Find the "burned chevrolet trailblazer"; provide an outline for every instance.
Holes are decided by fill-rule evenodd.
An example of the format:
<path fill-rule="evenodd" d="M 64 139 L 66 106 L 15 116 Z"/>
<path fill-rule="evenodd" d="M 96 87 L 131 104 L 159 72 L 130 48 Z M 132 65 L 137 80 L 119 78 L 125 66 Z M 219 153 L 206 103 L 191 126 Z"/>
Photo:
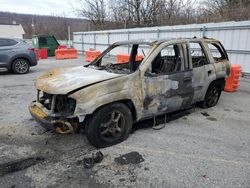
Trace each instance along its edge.
<path fill-rule="evenodd" d="M 106 147 L 120 142 L 124 140 L 129 136 L 132 127 L 135 122 L 189 107 L 198 103 L 205 107 L 211 107 L 216 105 L 220 97 L 221 92 L 224 88 L 225 83 L 225 79 L 229 74 L 230 70 L 230 66 L 227 54 L 220 42 L 214 39 L 202 38 L 187 39 L 135 40 L 119 42 L 113 44 L 101 54 L 98 58 L 88 65 L 70 68 L 59 68 L 45 73 L 36 79 L 35 84 L 37 91 L 37 97 L 36 101 L 32 102 L 29 108 L 31 114 L 36 120 L 40 124 L 45 128 L 63 134 L 73 132 L 81 127 L 85 129 L 89 142 L 97 147 Z M 125 53 L 129 54 L 127 61 L 121 63 L 116 55 Z"/>

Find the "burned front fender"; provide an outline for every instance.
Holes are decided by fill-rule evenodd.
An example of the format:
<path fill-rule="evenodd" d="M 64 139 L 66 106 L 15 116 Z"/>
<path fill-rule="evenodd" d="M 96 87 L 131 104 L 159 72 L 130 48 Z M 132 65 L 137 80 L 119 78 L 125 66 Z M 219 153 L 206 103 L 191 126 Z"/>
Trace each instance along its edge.
<path fill-rule="evenodd" d="M 80 116 L 81 115 L 92 114 L 95 110 L 104 105 L 114 102 L 126 100 L 130 100 L 133 103 L 137 113 L 137 117 L 140 117 L 142 110 L 141 98 L 142 96 L 140 88 L 141 88 L 141 83 L 138 77 L 138 72 L 132 74 L 99 83 L 94 84 L 85 88 L 79 90 L 68 96 L 76 100 L 76 106 L 74 115 Z"/>

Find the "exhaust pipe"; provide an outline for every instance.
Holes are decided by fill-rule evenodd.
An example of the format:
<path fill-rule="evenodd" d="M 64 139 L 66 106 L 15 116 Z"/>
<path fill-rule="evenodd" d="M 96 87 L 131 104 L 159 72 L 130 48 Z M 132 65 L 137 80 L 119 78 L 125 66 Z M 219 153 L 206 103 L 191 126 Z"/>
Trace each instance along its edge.
<path fill-rule="evenodd" d="M 60 134 L 69 134 L 73 132 L 74 130 L 74 129 L 71 124 L 72 123 L 66 122 L 68 121 L 56 120 L 58 121 L 54 121 L 53 124 L 55 127 L 55 132 L 59 133 Z"/>

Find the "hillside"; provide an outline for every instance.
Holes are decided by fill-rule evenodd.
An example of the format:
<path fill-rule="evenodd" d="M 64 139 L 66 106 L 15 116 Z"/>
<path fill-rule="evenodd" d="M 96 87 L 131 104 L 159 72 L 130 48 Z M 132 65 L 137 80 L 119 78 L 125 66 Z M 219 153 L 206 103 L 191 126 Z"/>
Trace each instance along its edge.
<path fill-rule="evenodd" d="M 41 34 L 45 34 L 54 35 L 57 39 L 62 40 L 67 39 L 67 34 L 68 26 L 70 26 L 71 30 L 71 34 L 72 32 L 81 31 L 85 31 L 87 30 L 89 26 L 89 22 L 87 20 L 75 18 L 69 18 L 54 16 L 33 15 L 27 14 L 21 14 L 6 12 L 0 12 L 0 24 L 8 24 L 15 23 L 22 24 L 26 34 L 25 34 L 24 38 L 31 38 L 33 34 L 34 35 Z"/>

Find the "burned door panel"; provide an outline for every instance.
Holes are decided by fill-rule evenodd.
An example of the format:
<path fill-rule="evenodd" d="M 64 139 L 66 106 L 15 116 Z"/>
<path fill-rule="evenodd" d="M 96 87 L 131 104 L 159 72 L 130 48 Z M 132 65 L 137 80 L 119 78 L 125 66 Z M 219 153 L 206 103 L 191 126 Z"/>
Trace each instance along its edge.
<path fill-rule="evenodd" d="M 145 87 L 144 89 L 146 94 L 144 100 L 144 109 L 147 113 L 151 114 L 155 114 L 174 111 L 176 110 L 185 108 L 191 105 L 193 99 L 194 91 L 192 87 L 192 71 L 187 71 L 185 72 L 181 72 L 171 75 L 165 75 L 154 77 L 145 76 Z"/>
<path fill-rule="evenodd" d="M 173 111 L 184 108 L 191 105 L 193 99 L 194 91 L 192 87 L 192 72 L 185 66 L 189 63 L 185 62 L 187 59 L 182 51 L 186 50 L 183 48 L 181 43 L 170 45 L 162 48 L 158 55 L 156 55 L 148 71 L 145 75 L 143 82 L 144 87 L 143 89 L 144 97 L 144 101 L 143 103 L 144 107 L 145 115 L 154 115 Z"/>
<path fill-rule="evenodd" d="M 214 65 L 210 63 L 209 59 L 208 54 L 205 53 L 205 49 L 201 42 L 191 42 L 189 43 L 190 47 L 190 56 L 192 64 L 193 72 L 193 77 L 192 86 L 194 90 L 194 92 L 193 103 L 197 102 L 202 101 L 205 96 L 206 92 L 207 89 L 212 80 L 214 80 Z"/>

